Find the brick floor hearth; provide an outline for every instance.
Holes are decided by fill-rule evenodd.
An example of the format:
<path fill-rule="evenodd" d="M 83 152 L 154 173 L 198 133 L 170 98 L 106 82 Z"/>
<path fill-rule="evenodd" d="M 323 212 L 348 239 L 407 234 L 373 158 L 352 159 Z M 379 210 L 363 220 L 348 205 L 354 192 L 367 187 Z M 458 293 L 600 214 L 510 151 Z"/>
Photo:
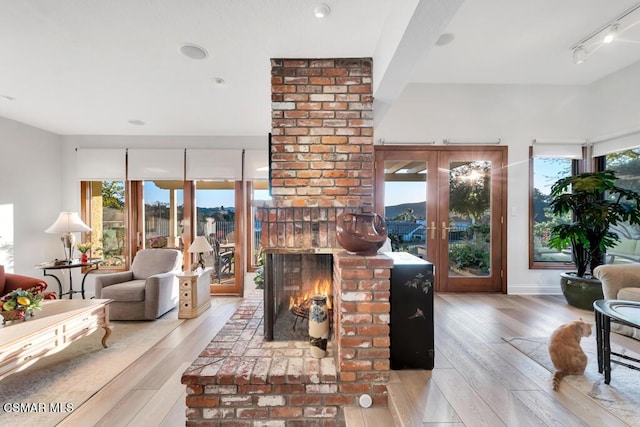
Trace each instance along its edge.
<path fill-rule="evenodd" d="M 187 385 L 187 425 L 280 426 L 330 426 L 343 424 L 341 406 L 352 403 L 353 399 L 348 396 L 339 395 L 333 347 L 330 343 L 328 356 L 321 359 L 311 357 L 308 343 L 301 341 L 263 341 L 263 291 L 254 291 L 246 296 L 242 304 L 182 377 L 182 383 Z"/>

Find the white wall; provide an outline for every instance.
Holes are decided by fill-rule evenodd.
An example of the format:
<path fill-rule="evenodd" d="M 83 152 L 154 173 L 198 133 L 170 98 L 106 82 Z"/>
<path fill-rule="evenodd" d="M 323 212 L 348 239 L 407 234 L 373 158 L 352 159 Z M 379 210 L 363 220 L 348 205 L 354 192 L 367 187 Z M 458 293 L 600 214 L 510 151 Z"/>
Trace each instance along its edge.
<path fill-rule="evenodd" d="M 64 166 L 62 159 L 62 144 L 60 136 L 14 121 L 0 117 L 0 204 L 13 204 L 14 228 L 14 273 L 42 277 L 42 271 L 35 269 L 33 265 L 64 255 L 59 235 L 47 234 L 43 231 L 54 222 L 62 208 L 62 197 L 66 192 L 62 185 L 62 173 Z M 50 287 L 57 291 L 57 284 L 47 278 Z"/>
<path fill-rule="evenodd" d="M 639 106 L 640 94 L 640 61 L 589 86 L 590 96 L 590 116 L 589 125 L 591 133 L 594 137 L 613 134 L 630 129 L 640 129 L 640 110 Z"/>
<path fill-rule="evenodd" d="M 528 264 L 528 227 L 528 148 L 534 138 L 549 139 L 583 139 L 633 128 L 640 128 L 640 112 L 637 102 L 640 97 L 640 62 L 590 86 L 457 85 L 412 84 L 407 87 L 375 131 L 376 142 L 382 138 L 386 142 L 410 142 L 441 141 L 446 138 L 498 137 L 509 147 L 508 194 L 508 292 L 512 294 L 560 294 L 558 270 L 529 270 Z"/>

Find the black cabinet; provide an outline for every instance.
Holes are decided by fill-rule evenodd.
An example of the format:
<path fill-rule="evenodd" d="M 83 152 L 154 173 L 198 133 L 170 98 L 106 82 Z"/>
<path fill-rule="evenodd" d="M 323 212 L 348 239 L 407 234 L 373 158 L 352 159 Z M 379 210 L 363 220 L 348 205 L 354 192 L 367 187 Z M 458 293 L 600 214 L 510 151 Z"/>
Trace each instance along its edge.
<path fill-rule="evenodd" d="M 390 363 L 391 369 L 433 369 L 434 363 L 434 333 L 433 300 L 433 264 L 410 254 L 401 252 L 384 252 L 393 259 L 394 265 L 391 271 L 390 310 Z"/>

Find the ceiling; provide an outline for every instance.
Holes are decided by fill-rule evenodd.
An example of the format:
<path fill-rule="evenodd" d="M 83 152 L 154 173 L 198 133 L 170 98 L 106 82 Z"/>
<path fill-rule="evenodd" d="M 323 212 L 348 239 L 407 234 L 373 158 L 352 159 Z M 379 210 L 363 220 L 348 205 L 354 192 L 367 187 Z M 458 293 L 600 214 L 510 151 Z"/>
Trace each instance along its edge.
<path fill-rule="evenodd" d="M 317 1 L 297 0 L 1 0 L 0 5 L 0 116 L 64 135 L 265 135 L 270 129 L 270 58 L 374 57 L 374 67 L 380 44 L 388 40 L 385 28 L 399 20 L 396 11 L 414 8 L 419 0 L 322 0 L 332 8 L 329 16 L 317 20 L 311 11 Z M 458 0 L 461 5 L 443 32 L 454 34 L 452 43 L 434 47 L 432 42 L 414 45 L 406 80 L 398 83 L 463 83 L 587 85 L 640 60 L 640 24 L 621 35 L 629 41 L 617 41 L 600 49 L 579 66 L 573 63 L 570 47 L 636 4 L 637 0 Z M 197 61 L 181 55 L 179 49 L 185 42 L 202 46 L 210 55 Z M 434 14 L 411 24 L 406 14 L 407 26 L 433 25 L 439 17 Z M 437 5 L 450 0 L 420 0 Z M 216 77 L 224 80 L 224 84 L 215 84 Z"/>

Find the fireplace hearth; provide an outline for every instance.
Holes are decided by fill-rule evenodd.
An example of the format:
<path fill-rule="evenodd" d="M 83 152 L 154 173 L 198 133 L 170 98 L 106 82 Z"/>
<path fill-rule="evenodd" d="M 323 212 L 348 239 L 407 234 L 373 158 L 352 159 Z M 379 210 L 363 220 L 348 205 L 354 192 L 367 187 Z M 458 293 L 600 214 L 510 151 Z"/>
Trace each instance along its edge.
<path fill-rule="evenodd" d="M 310 301 L 313 295 L 327 295 L 331 310 L 332 302 L 333 255 L 331 250 L 270 248 L 265 250 L 264 255 L 265 282 L 264 286 L 265 332 L 265 339 L 269 341 L 308 341 L 308 313 Z"/>

